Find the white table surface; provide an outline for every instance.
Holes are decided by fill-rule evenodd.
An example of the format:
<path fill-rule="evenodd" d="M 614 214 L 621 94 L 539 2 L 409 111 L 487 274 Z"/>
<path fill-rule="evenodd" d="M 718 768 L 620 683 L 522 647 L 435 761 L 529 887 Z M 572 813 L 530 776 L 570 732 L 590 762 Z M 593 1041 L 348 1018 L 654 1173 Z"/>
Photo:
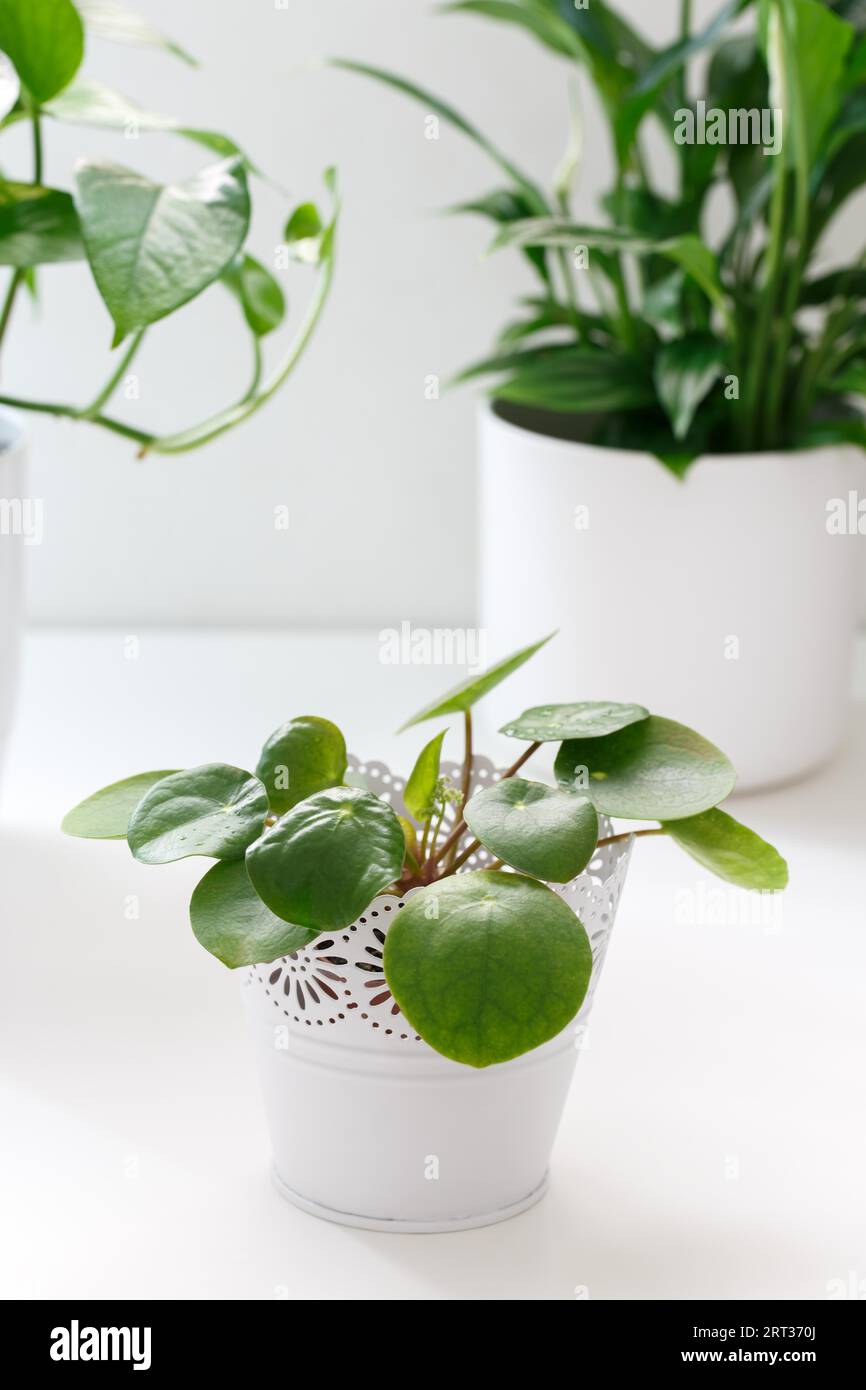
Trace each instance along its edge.
<path fill-rule="evenodd" d="M 556 1150 L 550 1194 L 537 1208 L 498 1227 L 439 1237 L 392 1236 L 344 1229 L 299 1213 L 279 1197 L 268 1181 L 268 1144 L 234 978 L 193 941 L 185 904 L 203 864 L 192 860 L 158 870 L 134 863 L 124 845 L 72 842 L 56 831 L 64 810 L 97 786 L 137 770 L 218 759 L 250 766 L 271 728 L 296 713 L 319 712 L 343 725 L 353 751 L 406 768 L 424 733 L 390 733 L 415 708 L 460 678 L 454 670 L 382 667 L 376 634 L 139 633 L 137 651 L 122 632 L 34 634 L 28 644 L 18 723 L 5 768 L 0 815 L 0 871 L 2 875 L 0 1293 L 4 1297 L 307 1299 L 572 1299 L 585 1288 L 590 1299 L 822 1298 L 866 1279 L 864 980 L 866 976 L 866 708 L 857 707 L 846 747 L 833 766 L 799 786 L 741 799 L 739 813 L 787 852 L 793 877 L 778 920 L 748 924 L 738 893 L 722 897 L 723 921 L 713 914 L 712 881 L 666 841 L 639 843 Z"/>

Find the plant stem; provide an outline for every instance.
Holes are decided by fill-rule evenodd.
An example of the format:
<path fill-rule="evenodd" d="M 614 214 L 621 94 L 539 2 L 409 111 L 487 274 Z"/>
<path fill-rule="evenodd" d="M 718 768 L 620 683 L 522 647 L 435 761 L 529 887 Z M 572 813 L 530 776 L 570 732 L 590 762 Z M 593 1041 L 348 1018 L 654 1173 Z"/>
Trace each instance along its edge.
<path fill-rule="evenodd" d="M 91 421 L 98 417 L 102 408 L 110 399 L 122 379 L 140 347 L 146 330 L 142 329 L 133 336 L 129 347 L 103 388 L 91 404 L 78 412 L 78 418 Z"/>
<path fill-rule="evenodd" d="M 471 787 L 473 746 L 471 709 L 466 709 L 464 713 L 464 757 L 461 778 L 461 799 L 459 816 L 462 817 L 469 798 Z M 444 866 L 447 873 L 453 870 L 457 846 L 455 841 L 451 848 Z"/>
<path fill-rule="evenodd" d="M 20 267 L 14 270 L 0 314 L 0 349 L 3 344 L 19 289 L 24 281 L 25 273 L 24 269 Z M 43 177 L 43 152 L 40 119 L 38 108 L 31 107 L 29 111 L 32 135 L 33 161 L 33 185 L 40 185 Z"/>
<path fill-rule="evenodd" d="M 31 400 L 4 395 L 0 395 L 0 405 L 5 405 L 18 410 L 50 415 L 75 421 L 80 421 L 81 417 L 78 409 L 72 405 Z M 154 441 L 154 436 L 103 414 L 93 417 L 89 422 L 138 443 L 146 450 Z"/>
<path fill-rule="evenodd" d="M 462 815 L 437 853 L 431 854 L 429 864 L 436 864 L 459 840 L 467 827 Z M 529 745 L 515 762 L 503 775 L 501 780 L 505 780 L 515 775 L 520 769 L 541 746 L 541 741 L 536 741 Z"/>
<path fill-rule="evenodd" d="M 597 848 L 607 845 L 623 841 L 634 838 L 659 835 L 663 835 L 667 833 L 663 828 L 659 828 L 645 829 L 636 831 L 619 833 L 600 839 L 597 843 Z"/>

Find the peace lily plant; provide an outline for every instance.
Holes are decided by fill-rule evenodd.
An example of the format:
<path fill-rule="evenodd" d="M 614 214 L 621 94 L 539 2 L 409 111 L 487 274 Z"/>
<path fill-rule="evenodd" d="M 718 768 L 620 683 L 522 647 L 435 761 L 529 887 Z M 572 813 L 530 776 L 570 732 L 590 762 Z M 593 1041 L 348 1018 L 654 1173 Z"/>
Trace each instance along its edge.
<path fill-rule="evenodd" d="M 156 47 L 189 64 L 194 60 L 181 48 L 114 0 L 0 0 L 0 133 L 25 123 L 31 131 L 32 165 L 29 178 L 10 177 L 4 157 L 0 193 L 0 264 L 11 272 L 0 312 L 0 351 L 22 292 L 36 295 L 38 270 L 46 264 L 86 261 L 114 325 L 111 368 L 91 400 L 78 404 L 0 396 L 0 404 L 99 426 L 135 442 L 142 453 L 178 454 L 199 447 L 249 418 L 280 389 L 303 352 L 326 301 L 332 274 L 336 211 L 324 218 L 310 202 L 293 210 L 283 230 L 282 256 L 316 267 L 318 279 L 303 321 L 281 359 L 265 373 L 263 340 L 281 326 L 286 314 L 285 294 L 274 275 L 245 249 L 251 216 L 250 178 L 260 172 L 232 139 L 214 130 L 196 128 L 165 114 L 142 109 L 116 91 L 79 71 L 91 37 Z M 116 418 L 108 409 L 151 327 L 179 310 L 217 282 L 236 298 L 250 343 L 251 374 L 236 398 L 212 417 L 174 433 L 158 434 Z M 171 134 L 208 151 L 213 161 L 182 183 L 159 184 L 118 163 L 80 159 L 70 191 L 57 187 L 48 175 L 44 145 L 47 128 L 57 123 L 112 129 L 128 139 L 152 132 Z M 335 176 L 331 169 L 324 175 L 328 193 L 335 202 Z"/>
<path fill-rule="evenodd" d="M 501 731 L 526 746 L 500 780 L 471 795 L 472 706 L 543 647 L 546 638 L 467 681 L 408 720 L 404 728 L 462 715 L 466 743 L 459 787 L 440 774 L 445 727 L 420 750 L 403 794 L 407 815 L 400 818 L 386 801 L 363 786 L 347 783 L 347 746 L 338 727 L 318 715 L 294 718 L 275 731 L 264 745 L 254 774 L 219 762 L 185 770 L 144 772 L 100 790 L 69 812 L 62 825 L 67 834 L 93 839 L 126 839 L 135 859 L 152 866 L 196 855 L 216 859 L 193 893 L 189 914 L 198 942 L 230 968 L 271 962 L 355 921 L 379 893 L 407 898 L 384 940 L 384 973 L 395 1000 L 420 1037 L 445 1057 L 480 1068 L 511 1059 L 557 1035 L 578 1012 L 589 984 L 593 961 L 588 935 L 576 914 L 549 885 L 568 883 L 587 868 L 599 845 L 634 836 L 666 835 L 716 875 L 743 888 L 774 892 L 787 884 L 787 866 L 774 848 L 718 807 L 735 787 L 735 771 L 723 753 L 692 730 L 634 704 L 586 702 L 528 708 Z M 519 775 L 533 754 L 549 742 L 557 743 L 556 787 Z M 652 827 L 614 833 L 600 828 L 600 816 L 658 823 Z M 490 868 L 468 870 L 466 861 L 483 847 L 493 859 Z M 527 985 L 526 956 L 532 958 L 531 985 Z"/>
<path fill-rule="evenodd" d="M 862 406 L 866 390 L 866 252 L 826 270 L 819 267 L 824 234 L 850 198 L 866 185 L 866 8 L 861 0 L 728 0 L 706 27 L 693 32 L 691 0 L 682 0 L 680 34 L 668 47 L 654 48 L 604 0 L 458 0 L 444 8 L 518 26 L 571 66 L 589 73 L 609 129 L 613 184 L 602 200 L 604 218 L 590 222 L 573 191 L 582 137 L 578 116 L 551 188 L 544 188 L 458 111 L 415 83 L 368 64 L 340 59 L 337 65 L 372 76 L 420 102 L 480 146 L 499 171 L 499 183 L 456 209 L 489 218 L 500 227 L 493 246 L 520 248 L 538 283 L 490 356 L 462 375 L 494 377 L 493 398 L 529 428 L 625 449 L 651 450 L 679 476 L 698 455 L 794 448 L 845 441 L 866 445 Z M 676 165 L 676 192 L 663 192 L 651 175 L 644 140 L 651 122 L 660 130 Z"/>

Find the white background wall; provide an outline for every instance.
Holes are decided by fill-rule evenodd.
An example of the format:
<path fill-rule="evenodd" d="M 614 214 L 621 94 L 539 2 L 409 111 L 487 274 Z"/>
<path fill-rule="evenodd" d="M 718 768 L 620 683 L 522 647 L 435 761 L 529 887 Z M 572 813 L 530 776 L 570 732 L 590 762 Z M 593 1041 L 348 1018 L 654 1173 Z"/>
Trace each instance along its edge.
<path fill-rule="evenodd" d="M 490 235 L 486 222 L 440 217 L 437 209 L 498 186 L 496 172 L 472 145 L 443 125 L 439 141 L 425 139 L 425 109 L 360 78 L 309 66 L 320 55 L 344 54 L 402 71 L 460 106 L 541 181 L 556 165 L 565 141 L 568 66 L 511 28 L 464 16 L 438 16 L 421 0 L 292 0 L 284 10 L 270 0 L 136 0 L 136 8 L 188 46 L 203 63 L 197 72 L 159 53 L 92 42 L 85 70 L 141 103 L 231 134 L 297 201 L 317 193 L 321 168 L 338 164 L 345 198 L 335 292 L 321 331 L 287 391 L 250 424 L 198 454 L 138 463 L 126 442 L 89 428 L 33 418 L 33 494 L 45 500 L 45 544 L 31 550 L 30 607 L 34 620 L 55 622 L 345 625 L 470 622 L 474 589 L 474 395 L 466 389 L 425 400 L 425 377 L 447 374 L 485 350 L 528 280 L 515 256 L 480 259 Z M 224 404 L 247 378 L 247 346 L 228 296 L 218 286 L 152 333 L 138 361 L 142 401 L 117 408 L 148 427 L 177 428 Z M 83 402 L 108 374 L 109 317 L 82 267 L 56 267 L 42 274 L 42 308 L 19 307 L 3 372 L 6 392 Z M 47 133 L 47 181 L 66 186 L 76 155 L 107 156 L 164 180 L 192 172 L 207 160 L 196 147 L 166 136 L 144 136 L 136 142 L 96 131 L 52 126 Z M 579 212 L 589 218 L 609 167 L 608 146 L 589 97 Z M 253 249 L 270 264 L 286 211 L 287 199 L 260 184 Z M 622 0 L 621 9 L 654 40 L 673 37 L 678 0 Z M 2 167 L 8 176 L 27 167 L 26 132 L 5 135 Z M 295 269 L 285 283 L 298 314 L 308 279 Z M 274 507 L 290 508 L 289 532 L 274 530 Z M 695 5 L 699 21 L 716 10 L 714 0 Z"/>

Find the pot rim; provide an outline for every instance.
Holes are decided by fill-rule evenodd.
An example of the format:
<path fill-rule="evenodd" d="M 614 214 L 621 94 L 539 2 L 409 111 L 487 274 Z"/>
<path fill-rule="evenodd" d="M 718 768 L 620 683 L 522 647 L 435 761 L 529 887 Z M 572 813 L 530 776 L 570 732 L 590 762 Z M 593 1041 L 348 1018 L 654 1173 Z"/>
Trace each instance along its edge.
<path fill-rule="evenodd" d="M 863 451 L 855 444 L 843 442 L 798 449 L 762 450 L 751 452 L 698 455 L 689 466 L 684 478 L 679 478 L 651 452 L 561 438 L 512 421 L 498 413 L 496 398 L 489 396 L 481 399 L 478 405 L 478 420 L 483 429 L 496 428 L 505 432 L 523 435 L 552 447 L 594 455 L 609 462 L 615 456 L 630 460 L 647 460 L 670 476 L 673 483 L 687 482 L 692 471 L 700 464 L 715 464 L 731 469 L 736 468 L 753 470 L 757 465 L 776 466 L 782 461 L 787 468 L 796 465 L 813 467 L 816 461 L 834 462 L 841 457 L 864 458 Z"/>

